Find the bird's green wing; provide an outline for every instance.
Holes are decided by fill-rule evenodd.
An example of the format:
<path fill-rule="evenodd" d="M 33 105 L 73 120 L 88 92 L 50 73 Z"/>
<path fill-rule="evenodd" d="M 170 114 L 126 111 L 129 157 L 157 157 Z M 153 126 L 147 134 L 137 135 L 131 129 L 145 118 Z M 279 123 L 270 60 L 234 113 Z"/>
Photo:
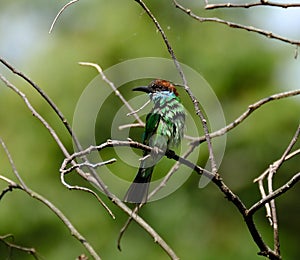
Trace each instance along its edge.
<path fill-rule="evenodd" d="M 143 143 L 147 145 L 149 145 L 149 140 L 151 137 L 151 136 L 155 134 L 161 117 L 160 114 L 154 113 L 149 113 L 146 118 L 146 123 L 145 130 L 143 136 Z"/>

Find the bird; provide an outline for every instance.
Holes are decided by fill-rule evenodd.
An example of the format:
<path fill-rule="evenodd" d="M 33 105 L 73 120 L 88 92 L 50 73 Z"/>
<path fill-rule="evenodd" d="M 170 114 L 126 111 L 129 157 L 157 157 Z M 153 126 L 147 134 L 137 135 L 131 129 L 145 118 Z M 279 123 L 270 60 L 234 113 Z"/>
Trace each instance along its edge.
<path fill-rule="evenodd" d="M 151 152 L 145 150 L 141 159 L 140 166 L 135 178 L 129 188 L 124 198 L 125 202 L 140 204 L 147 202 L 148 193 L 152 175 L 156 163 L 164 156 L 160 151 L 165 151 L 170 148 L 178 146 L 183 138 L 185 125 L 185 110 L 174 84 L 169 81 L 161 79 L 155 79 L 147 86 L 142 86 L 134 88 L 133 91 L 141 91 L 147 93 L 154 106 L 150 112 L 146 117 L 146 121 L 142 141 L 144 144 L 153 148 Z"/>

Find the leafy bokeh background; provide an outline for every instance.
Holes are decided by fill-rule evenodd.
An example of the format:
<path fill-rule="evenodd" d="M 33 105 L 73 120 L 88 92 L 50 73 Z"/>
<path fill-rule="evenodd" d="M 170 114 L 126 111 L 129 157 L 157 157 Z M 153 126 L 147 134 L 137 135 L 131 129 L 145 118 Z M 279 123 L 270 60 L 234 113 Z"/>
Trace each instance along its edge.
<path fill-rule="evenodd" d="M 140 57 L 170 57 L 158 33 L 143 10 L 133 1 L 81 1 L 66 10 L 58 21 L 52 33 L 47 34 L 51 23 L 63 1 L 41 1 L 27 0 L 15 2 L 2 0 L 0 4 L 0 55 L 30 77 L 51 97 L 71 123 L 76 103 L 86 85 L 95 77 L 95 71 L 78 65 L 79 60 L 99 63 L 104 69 L 125 60 Z M 228 123 L 245 111 L 248 105 L 264 97 L 278 92 L 299 88 L 299 61 L 293 58 L 295 49 L 290 45 L 247 32 L 211 23 L 201 24 L 188 17 L 175 8 L 170 1 L 148 1 L 149 6 L 165 30 L 179 60 L 201 73 L 210 84 L 221 102 Z M 67 190 L 60 182 L 58 170 L 63 159 L 63 155 L 44 127 L 33 117 L 19 97 L 0 83 L 0 135 L 6 143 L 22 177 L 29 187 L 45 196 L 63 211 L 92 244 L 103 259 L 167 259 L 166 255 L 140 227 L 133 223 L 126 233 L 122 243 L 123 251 L 119 252 L 116 247 L 117 235 L 127 216 L 105 198 L 117 218 L 113 221 L 89 194 Z M 199 177 L 193 174 L 182 187 L 171 195 L 144 207 L 141 214 L 169 243 L 182 259 L 259 259 L 258 250 L 251 238 L 237 210 L 228 202 L 214 185 L 210 184 L 202 190 L 198 188 Z M 260 198 L 257 186 L 251 182 L 256 177 L 283 153 L 299 122 L 299 97 L 269 103 L 255 113 L 241 125 L 228 134 L 226 152 L 219 171 L 226 182 L 249 206 Z M 69 233 L 58 218 L 43 205 L 18 190 L 5 195 L 0 204 L 0 236 L 9 233 L 14 234 L 14 242 L 29 247 L 35 247 L 42 259 L 74 259 L 86 251 Z M 229 20 L 261 27 L 267 30 L 273 30 L 295 39 L 300 38 L 297 26 L 299 11 L 266 9 L 203 11 L 203 4 L 198 1 L 186 1 L 186 5 L 202 15 L 218 16 Z M 277 200 L 282 254 L 285 259 L 296 259 L 299 255 L 299 188 L 295 187 Z M 24 92 L 36 108 L 54 127 L 68 148 L 73 149 L 70 137 L 51 109 L 33 89 L 1 66 L 1 72 Z M 275 180 L 276 188 L 299 170 L 299 160 L 295 159 L 284 165 Z M 272 231 L 265 218 L 265 213 L 262 209 L 256 216 L 257 225 L 268 243 L 272 244 Z M 2 175 L 14 178 L 4 152 L 0 149 L 0 171 Z M 98 135 L 105 140 L 110 138 L 108 125 L 100 122 Z M 14 250 L 11 259 L 32 259 L 32 257 Z M 6 259 L 9 250 L 0 242 L 0 259 Z M 74 175 L 68 179 L 71 183 L 89 185 Z M 115 165 L 117 172 L 123 169 Z M 5 183 L 0 183 L 1 189 L 5 187 Z"/>

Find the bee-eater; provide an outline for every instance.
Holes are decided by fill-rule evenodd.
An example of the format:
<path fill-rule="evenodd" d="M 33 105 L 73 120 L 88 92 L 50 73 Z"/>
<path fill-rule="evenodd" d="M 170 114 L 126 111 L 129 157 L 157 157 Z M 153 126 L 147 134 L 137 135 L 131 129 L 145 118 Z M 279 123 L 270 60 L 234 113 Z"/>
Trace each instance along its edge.
<path fill-rule="evenodd" d="M 142 140 L 144 144 L 153 148 L 152 152 L 144 151 L 138 172 L 133 182 L 129 188 L 125 196 L 124 201 L 134 203 L 144 203 L 147 201 L 149 185 L 151 180 L 152 173 L 155 165 L 163 155 L 157 151 L 160 150 L 165 151 L 171 147 L 179 145 L 184 133 L 185 117 L 185 113 L 183 105 L 182 105 L 175 87 L 171 82 L 164 80 L 156 79 L 147 86 L 138 87 L 133 89 L 135 91 L 141 91 L 147 93 L 150 99 L 154 104 L 153 108 L 146 118 L 146 124 Z"/>

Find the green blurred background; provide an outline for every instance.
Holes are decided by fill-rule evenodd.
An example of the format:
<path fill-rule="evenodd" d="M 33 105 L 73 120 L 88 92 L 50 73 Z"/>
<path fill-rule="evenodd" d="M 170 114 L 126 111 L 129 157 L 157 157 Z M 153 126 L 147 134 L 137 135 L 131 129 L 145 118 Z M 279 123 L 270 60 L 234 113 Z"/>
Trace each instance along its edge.
<path fill-rule="evenodd" d="M 104 69 L 120 62 L 139 57 L 170 57 L 159 34 L 143 10 L 133 1 L 126 0 L 118 1 L 80 1 L 66 10 L 58 20 L 52 34 L 48 34 L 51 23 L 64 1 L 40 1 L 28 0 L 18 1 L 0 0 L 0 55 L 32 79 L 51 97 L 71 123 L 77 101 L 85 87 L 96 75 L 94 69 L 81 67 L 76 63 L 83 61 L 99 63 Z M 193 68 L 205 77 L 219 98 L 228 123 L 245 111 L 248 105 L 262 98 L 275 93 L 299 88 L 300 63 L 293 58 L 295 50 L 293 46 L 244 31 L 234 29 L 218 24 L 196 22 L 175 8 L 170 1 L 155 0 L 147 3 L 165 30 L 179 60 Z M 46 129 L 31 114 L 17 95 L 0 82 L 0 136 L 6 143 L 22 177 L 29 187 L 40 193 L 58 206 L 88 240 L 103 259 L 169 259 L 164 253 L 143 230 L 134 223 L 129 227 L 122 241 L 123 252 L 117 251 L 116 242 L 119 231 L 127 216 L 102 196 L 117 217 L 113 221 L 90 195 L 75 191 L 69 191 L 60 183 L 59 168 L 64 157 Z M 140 213 L 166 240 L 181 259 L 263 259 L 256 255 L 258 250 L 237 210 L 230 204 L 212 183 L 203 189 L 198 188 L 199 176 L 193 174 L 180 189 L 164 199 L 146 205 Z M 260 198 L 258 187 L 251 182 L 282 154 L 299 124 L 299 97 L 269 103 L 257 111 L 241 125 L 228 134 L 226 150 L 219 172 L 229 186 L 249 207 Z M 19 191 L 6 194 L 0 203 L 0 235 L 13 234 L 15 243 L 36 249 L 41 259 L 74 259 L 86 251 L 55 215 L 43 205 Z M 185 5 L 201 15 L 221 17 L 232 21 L 261 27 L 299 40 L 299 11 L 270 9 L 204 11 L 200 1 L 186 1 Z M 300 253 L 299 246 L 300 225 L 299 188 L 295 187 L 277 200 L 282 255 L 284 259 L 297 259 Z M 0 71 L 23 91 L 35 107 L 54 127 L 71 152 L 72 143 L 68 134 L 50 108 L 32 88 L 1 66 Z M 275 179 L 274 188 L 278 187 L 299 170 L 299 159 L 295 158 L 283 166 Z M 254 219 L 267 243 L 272 247 L 272 231 L 265 217 L 265 212 L 261 209 Z M 11 168 L 2 149 L 0 149 L 0 174 L 14 179 Z M 99 122 L 99 142 L 110 138 L 110 125 Z M 11 259 L 32 259 L 32 257 L 14 250 Z M 72 183 L 82 185 L 89 185 L 74 174 L 67 179 Z M 8 249 L 0 242 L 0 260 L 8 257 Z M 123 168 L 115 164 L 115 170 L 122 172 Z M 107 117 L 114 117 L 108 111 L 114 111 L 107 109 Z M 198 162 L 206 160 L 207 152 Z M 1 181 L 0 188 L 7 187 Z M 106 157 L 112 156 L 107 149 Z"/>

